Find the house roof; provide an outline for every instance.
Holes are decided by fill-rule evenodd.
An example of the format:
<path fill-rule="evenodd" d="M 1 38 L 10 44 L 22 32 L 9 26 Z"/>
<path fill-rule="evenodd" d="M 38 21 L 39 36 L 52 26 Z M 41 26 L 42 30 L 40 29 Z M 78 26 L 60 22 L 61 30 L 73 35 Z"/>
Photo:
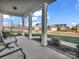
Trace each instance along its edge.
<path fill-rule="evenodd" d="M 55 1 L 56 0 L 0 0 L 0 13 L 5 14 L 16 16 L 21 16 L 26 15 L 30 12 L 33 12 L 40 8 L 44 2 L 47 2 L 49 4 Z"/>

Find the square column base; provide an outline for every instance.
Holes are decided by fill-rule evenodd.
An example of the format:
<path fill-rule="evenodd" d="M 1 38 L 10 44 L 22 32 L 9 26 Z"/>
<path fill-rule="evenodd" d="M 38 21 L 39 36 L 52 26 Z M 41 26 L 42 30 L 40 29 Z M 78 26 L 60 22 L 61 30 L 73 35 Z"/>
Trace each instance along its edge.
<path fill-rule="evenodd" d="M 31 40 L 32 39 L 32 35 L 30 33 L 29 35 L 29 39 Z"/>
<path fill-rule="evenodd" d="M 47 46 L 48 44 L 47 39 L 47 35 L 42 35 L 41 39 L 42 38 L 41 46 L 42 45 L 43 46 Z"/>

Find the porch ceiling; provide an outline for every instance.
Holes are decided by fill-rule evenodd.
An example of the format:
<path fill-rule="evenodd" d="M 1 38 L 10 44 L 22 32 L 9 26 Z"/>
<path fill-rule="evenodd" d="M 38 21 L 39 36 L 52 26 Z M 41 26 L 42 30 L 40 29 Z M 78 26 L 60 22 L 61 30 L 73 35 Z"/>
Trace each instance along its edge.
<path fill-rule="evenodd" d="M 42 7 L 40 6 L 44 3 L 42 2 L 47 2 L 49 4 L 53 2 L 54 1 L 56 0 L 0 0 L 0 13 L 5 14 L 17 16 L 23 16 L 24 14 L 28 14 L 27 13 L 32 11 L 32 12 L 36 11 L 39 7 Z"/>

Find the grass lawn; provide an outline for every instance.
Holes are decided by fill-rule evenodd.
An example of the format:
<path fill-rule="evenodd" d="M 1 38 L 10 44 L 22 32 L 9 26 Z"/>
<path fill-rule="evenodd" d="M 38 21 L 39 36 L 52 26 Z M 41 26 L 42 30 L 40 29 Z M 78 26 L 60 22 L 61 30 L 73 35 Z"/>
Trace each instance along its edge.
<path fill-rule="evenodd" d="M 65 36 L 53 35 L 48 35 L 49 38 L 56 38 L 56 39 L 65 41 L 77 44 L 79 44 L 79 37 L 77 37 Z M 33 34 L 33 36 L 40 36 L 42 34 Z"/>

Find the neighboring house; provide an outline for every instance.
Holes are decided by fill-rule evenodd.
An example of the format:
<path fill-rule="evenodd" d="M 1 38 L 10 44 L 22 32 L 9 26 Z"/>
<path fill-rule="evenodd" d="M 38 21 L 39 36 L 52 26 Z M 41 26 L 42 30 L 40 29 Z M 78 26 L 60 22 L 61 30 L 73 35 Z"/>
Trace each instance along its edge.
<path fill-rule="evenodd" d="M 42 27 L 41 23 L 37 23 L 35 27 L 35 31 L 38 31 L 36 32 L 41 31 Z"/>
<path fill-rule="evenodd" d="M 67 26 L 62 25 L 61 27 L 60 25 L 60 30 L 67 30 Z"/>
<path fill-rule="evenodd" d="M 56 31 L 60 30 L 64 31 L 62 30 L 67 30 L 67 25 L 65 24 L 56 24 L 52 25 L 48 25 L 47 27 L 47 31 L 51 31 L 50 32 L 52 31 Z M 37 23 L 39 24 L 36 24 L 35 29 L 35 31 L 41 31 L 42 28 L 41 23 Z"/>
<path fill-rule="evenodd" d="M 47 31 L 49 32 L 53 31 L 57 31 L 58 29 L 58 27 L 54 25 L 48 25 Z"/>
<path fill-rule="evenodd" d="M 56 24 L 48 26 L 48 29 L 50 29 L 50 31 L 59 31 L 57 30 L 63 31 L 67 30 L 67 25 L 65 24 Z"/>
<path fill-rule="evenodd" d="M 65 24 L 55 24 L 58 28 L 58 30 L 63 31 L 63 30 L 67 30 L 67 25 Z"/>
<path fill-rule="evenodd" d="M 51 31 L 57 31 L 58 29 L 58 27 L 54 25 L 50 27 L 51 29 Z"/>

